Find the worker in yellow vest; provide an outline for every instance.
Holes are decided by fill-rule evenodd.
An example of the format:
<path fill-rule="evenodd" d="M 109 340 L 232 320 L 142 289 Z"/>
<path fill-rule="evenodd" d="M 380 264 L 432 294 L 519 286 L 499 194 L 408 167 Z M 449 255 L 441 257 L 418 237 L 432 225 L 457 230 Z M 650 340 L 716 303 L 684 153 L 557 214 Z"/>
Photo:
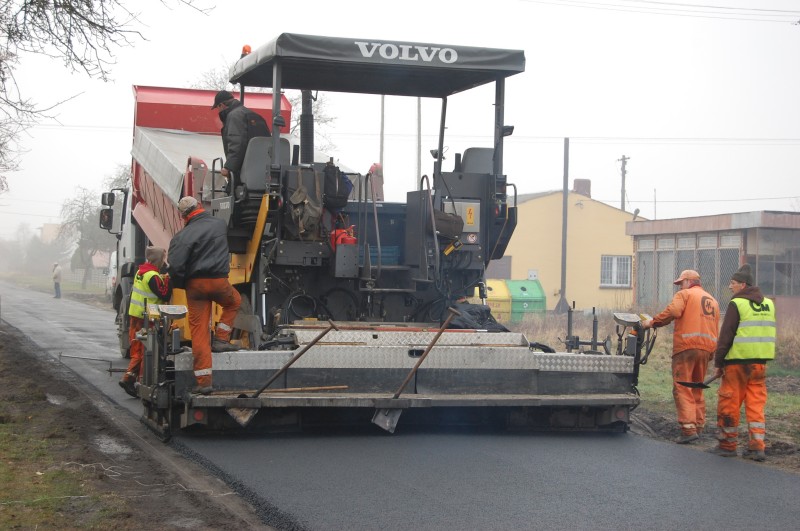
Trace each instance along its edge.
<path fill-rule="evenodd" d="M 140 378 L 143 367 L 144 344 L 135 337 L 137 332 L 144 326 L 144 318 L 148 304 L 167 304 L 171 296 L 172 288 L 168 274 L 161 274 L 160 270 L 166 261 L 166 250 L 158 247 L 147 247 L 145 254 L 146 262 L 140 266 L 134 278 L 130 304 L 128 312 L 130 317 L 129 335 L 130 345 L 130 363 L 119 384 L 127 394 L 137 398 L 136 385 Z"/>
<path fill-rule="evenodd" d="M 749 435 L 748 449 L 742 456 L 757 461 L 765 461 L 765 407 L 767 399 L 766 374 L 766 363 L 775 357 L 776 324 L 774 302 L 764 296 L 759 287 L 754 285 L 754 280 L 750 266 L 745 263 L 732 277 L 729 287 L 733 293 L 720 332 L 718 344 L 714 359 L 715 375 L 722 378 L 718 393 L 718 408 L 719 446 L 713 453 L 727 457 L 737 456 L 738 431 L 741 407 L 744 402 Z"/>

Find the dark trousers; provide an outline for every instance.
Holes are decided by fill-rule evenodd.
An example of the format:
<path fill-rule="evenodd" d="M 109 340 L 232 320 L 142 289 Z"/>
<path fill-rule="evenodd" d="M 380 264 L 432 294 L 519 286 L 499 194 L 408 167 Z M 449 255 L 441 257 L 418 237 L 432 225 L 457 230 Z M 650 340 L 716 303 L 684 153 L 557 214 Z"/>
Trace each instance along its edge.
<path fill-rule="evenodd" d="M 61 290 L 59 281 L 54 283 L 55 298 L 61 298 Z"/>

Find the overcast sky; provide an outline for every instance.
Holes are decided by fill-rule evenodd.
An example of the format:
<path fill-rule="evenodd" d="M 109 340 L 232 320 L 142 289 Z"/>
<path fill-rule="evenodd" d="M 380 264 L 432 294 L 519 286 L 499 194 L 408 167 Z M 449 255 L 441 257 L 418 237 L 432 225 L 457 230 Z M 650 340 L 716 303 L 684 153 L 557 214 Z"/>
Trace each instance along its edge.
<path fill-rule="evenodd" d="M 17 77 L 26 95 L 44 106 L 75 96 L 57 109 L 58 119 L 29 130 L 20 171 L 9 175 L 10 192 L 0 195 L 0 238 L 12 238 L 23 221 L 34 231 L 43 223 L 58 223 L 61 202 L 81 185 L 100 192 L 103 179 L 130 160 L 133 111 L 132 85 L 186 87 L 199 80 L 201 73 L 236 59 L 244 43 L 256 48 L 284 32 L 379 40 L 393 40 L 524 49 L 527 71 L 507 80 L 506 123 L 516 128 L 506 144 L 505 172 L 522 194 L 560 189 L 563 181 L 563 137 L 570 137 L 570 179 L 591 179 L 593 198 L 621 207 L 620 157 L 627 156 L 626 209 L 653 219 L 763 210 L 800 211 L 800 9 L 800 2 L 788 0 L 683 0 L 679 2 L 632 0 L 497 0 L 490 2 L 437 0 L 384 3 L 354 1 L 303 1 L 283 10 L 277 2 L 227 0 L 205 15 L 167 0 L 170 10 L 155 0 L 129 3 L 140 11 L 141 29 L 147 40 L 116 51 L 111 81 L 90 80 L 47 58 L 23 56 Z M 364 173 L 378 157 L 379 98 L 356 98 L 330 93 L 328 114 L 338 119 L 328 134 L 337 147 L 334 154 L 341 163 Z M 401 200 L 416 180 L 416 101 L 391 97 L 387 100 L 385 173 L 388 200 Z M 463 133 L 446 142 L 450 154 L 469 146 L 490 146 L 491 88 L 474 97 L 460 96 L 447 111 Z M 423 102 L 423 151 L 434 148 L 439 118 L 438 102 Z M 432 173 L 432 158 L 423 158 L 422 173 Z M 213 6 L 214 0 L 197 0 L 200 5 Z"/>

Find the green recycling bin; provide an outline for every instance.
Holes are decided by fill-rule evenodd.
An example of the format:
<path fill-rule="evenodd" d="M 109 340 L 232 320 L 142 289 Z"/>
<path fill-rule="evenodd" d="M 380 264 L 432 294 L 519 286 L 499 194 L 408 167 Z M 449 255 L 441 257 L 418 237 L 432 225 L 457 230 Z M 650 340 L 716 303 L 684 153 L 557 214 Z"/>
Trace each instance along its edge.
<path fill-rule="evenodd" d="M 521 322 L 528 314 L 542 314 L 546 312 L 546 296 L 539 280 L 506 280 L 507 285 L 511 301 L 511 322 Z"/>

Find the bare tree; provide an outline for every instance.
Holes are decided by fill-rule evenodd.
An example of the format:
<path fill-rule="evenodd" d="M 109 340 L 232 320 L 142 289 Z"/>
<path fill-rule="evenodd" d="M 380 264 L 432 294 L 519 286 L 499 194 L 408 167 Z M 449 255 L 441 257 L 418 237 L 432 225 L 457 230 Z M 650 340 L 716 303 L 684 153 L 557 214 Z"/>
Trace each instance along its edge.
<path fill-rule="evenodd" d="M 126 188 L 130 185 L 131 179 L 131 168 L 130 164 L 118 164 L 113 173 L 105 177 L 103 184 L 103 190 L 109 190 L 121 188 Z"/>
<path fill-rule="evenodd" d="M 101 229 L 98 222 L 101 206 L 98 200 L 99 194 L 84 187 L 78 187 L 76 196 L 66 201 L 62 207 L 61 216 L 63 221 L 59 233 L 59 239 L 66 243 L 77 241 L 77 247 L 72 259 L 73 268 L 84 268 L 84 275 L 82 281 L 82 289 L 85 289 L 93 268 L 92 259 L 97 252 L 114 250 L 115 238 L 106 231 Z"/>
<path fill-rule="evenodd" d="M 24 96 L 24 91 L 17 83 L 15 75 L 21 56 L 28 54 L 41 55 L 62 61 L 67 68 L 83 72 L 90 77 L 108 80 L 111 67 L 114 63 L 114 50 L 120 47 L 129 46 L 136 40 L 142 39 L 136 13 L 126 8 L 128 4 L 138 5 L 128 0 L 5 0 L 0 3 L 0 194 L 8 188 L 6 174 L 18 168 L 20 134 L 60 102 L 51 103 L 43 109 Z M 182 4 L 204 13 L 207 9 L 196 7 L 196 0 L 160 0 L 163 5 Z"/>
<path fill-rule="evenodd" d="M 331 140 L 328 133 L 328 128 L 333 126 L 337 119 L 327 113 L 327 94 L 315 94 L 312 100 L 312 112 L 314 116 L 315 150 L 329 152 L 335 150 L 336 146 Z M 229 81 L 229 73 L 234 63 L 227 62 L 220 66 L 202 73 L 197 81 L 191 84 L 191 88 L 211 90 L 222 90 L 237 91 L 237 87 Z M 290 133 L 299 135 L 302 95 L 300 90 L 286 90 L 285 94 L 291 105 L 293 110 L 290 126 Z M 270 92 L 270 89 L 259 87 L 248 87 L 248 92 Z"/>

